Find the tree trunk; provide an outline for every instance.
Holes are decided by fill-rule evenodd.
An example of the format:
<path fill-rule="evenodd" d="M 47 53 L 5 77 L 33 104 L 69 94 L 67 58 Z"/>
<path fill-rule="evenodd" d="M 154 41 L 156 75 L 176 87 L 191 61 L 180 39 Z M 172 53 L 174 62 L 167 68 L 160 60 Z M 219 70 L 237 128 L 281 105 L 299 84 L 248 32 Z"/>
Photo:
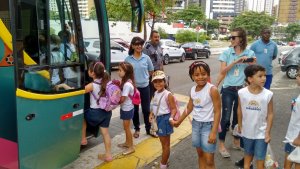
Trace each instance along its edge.
<path fill-rule="evenodd" d="M 147 41 L 147 31 L 146 18 L 145 13 L 143 17 L 145 18 L 143 18 L 144 22 L 144 41 Z"/>

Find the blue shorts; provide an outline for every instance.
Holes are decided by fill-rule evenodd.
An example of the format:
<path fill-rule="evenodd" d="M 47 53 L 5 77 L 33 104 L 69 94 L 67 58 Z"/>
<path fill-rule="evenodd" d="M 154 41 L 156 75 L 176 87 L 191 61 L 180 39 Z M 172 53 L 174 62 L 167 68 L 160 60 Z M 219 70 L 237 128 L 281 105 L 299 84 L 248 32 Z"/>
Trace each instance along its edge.
<path fill-rule="evenodd" d="M 286 143 L 285 146 L 284 151 L 288 154 L 289 154 L 297 147 L 292 146 L 290 143 Z"/>
<path fill-rule="evenodd" d="M 128 111 L 123 111 L 125 110 L 120 109 L 120 119 L 125 120 L 129 120 L 133 119 L 134 113 L 134 107 L 133 109 Z"/>
<path fill-rule="evenodd" d="M 162 116 L 157 116 L 156 120 L 157 120 L 158 131 L 156 132 L 158 136 L 168 136 L 172 134 L 173 132 L 173 126 L 170 124 L 169 119 L 171 115 L 170 112 L 169 114 L 161 115 Z"/>
<path fill-rule="evenodd" d="M 214 153 L 216 150 L 216 144 L 217 143 L 213 144 L 208 143 L 209 134 L 210 134 L 212 128 L 213 122 L 200 122 L 193 119 L 192 122 L 192 145 L 197 148 L 201 148 L 204 152 L 209 153 Z"/>
<path fill-rule="evenodd" d="M 267 149 L 268 143 L 266 143 L 264 139 L 250 139 L 243 137 L 244 149 L 245 154 L 248 155 L 253 156 L 258 160 L 265 160 Z"/>
<path fill-rule="evenodd" d="M 112 112 L 110 111 L 108 112 L 102 109 L 96 109 L 90 108 L 85 111 L 84 116 L 85 119 L 88 124 L 95 127 L 95 126 L 99 126 L 103 128 L 108 128 L 109 126 L 112 114 Z"/>

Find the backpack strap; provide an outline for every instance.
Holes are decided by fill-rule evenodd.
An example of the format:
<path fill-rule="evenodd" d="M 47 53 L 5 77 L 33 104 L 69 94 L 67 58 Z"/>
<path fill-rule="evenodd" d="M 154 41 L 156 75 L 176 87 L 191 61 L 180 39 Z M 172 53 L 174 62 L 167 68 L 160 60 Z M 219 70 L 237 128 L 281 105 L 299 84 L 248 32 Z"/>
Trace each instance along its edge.
<path fill-rule="evenodd" d="M 101 97 L 97 98 L 97 97 L 91 90 L 90 94 L 95 98 L 93 99 L 97 100 L 97 104 L 99 104 L 99 98 Z M 101 78 L 99 81 L 95 81 L 95 80 L 91 83 L 94 83 L 100 85 L 101 85 Z"/>

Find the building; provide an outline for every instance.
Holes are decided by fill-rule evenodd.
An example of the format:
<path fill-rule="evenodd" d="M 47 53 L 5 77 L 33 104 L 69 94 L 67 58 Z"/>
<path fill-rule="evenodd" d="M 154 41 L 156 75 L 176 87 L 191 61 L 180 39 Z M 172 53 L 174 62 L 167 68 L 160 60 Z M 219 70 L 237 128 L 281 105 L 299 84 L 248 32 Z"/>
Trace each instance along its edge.
<path fill-rule="evenodd" d="M 244 11 L 246 11 L 248 8 L 248 3 L 247 5 L 246 0 L 235 0 L 235 13 L 238 15 Z"/>
<path fill-rule="evenodd" d="M 88 5 L 92 3 L 89 2 L 93 0 L 77 0 L 79 12 L 81 17 L 84 18 L 89 18 L 90 7 L 89 9 Z M 58 11 L 57 4 L 56 5 L 57 1 L 55 0 L 49 0 L 49 5 L 50 11 L 54 11 L 54 12 Z M 67 4 L 68 9 L 70 9 L 69 2 L 70 1 L 66 1 L 66 6 Z"/>
<path fill-rule="evenodd" d="M 287 23 L 300 22 L 300 2 L 297 0 L 280 0 L 279 4 L 278 15 L 278 22 L 281 23 Z"/>
<path fill-rule="evenodd" d="M 267 14 L 272 15 L 273 6 L 274 4 L 274 0 L 248 0 L 247 3 L 248 8 L 247 10 L 258 12 L 265 12 Z"/>

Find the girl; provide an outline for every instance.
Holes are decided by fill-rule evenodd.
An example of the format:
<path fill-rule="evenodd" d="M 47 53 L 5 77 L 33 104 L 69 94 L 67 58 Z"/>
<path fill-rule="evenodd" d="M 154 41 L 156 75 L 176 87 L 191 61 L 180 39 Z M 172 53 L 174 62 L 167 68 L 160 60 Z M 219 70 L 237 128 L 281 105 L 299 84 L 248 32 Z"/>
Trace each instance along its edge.
<path fill-rule="evenodd" d="M 162 71 L 155 71 L 153 74 L 152 78 L 152 82 L 156 91 L 153 98 L 151 102 L 151 112 L 149 117 L 149 121 L 152 122 L 152 120 L 156 120 L 157 122 L 158 130 L 156 134 L 157 134 L 160 140 L 162 148 L 162 158 L 160 164 L 160 168 L 163 169 L 167 168 L 167 164 L 170 154 L 170 136 L 173 132 L 173 127 L 171 126 L 171 122 L 176 113 L 176 106 L 174 98 L 171 92 L 166 89 L 169 86 L 167 86 L 165 73 Z"/>
<path fill-rule="evenodd" d="M 153 69 L 153 65 L 149 56 L 142 53 L 143 46 L 144 42 L 144 40 L 139 37 L 134 37 L 131 42 L 129 52 L 128 51 L 129 55 L 124 61 L 129 63 L 133 66 L 134 70 L 134 77 L 136 81 L 136 86 L 140 93 L 141 98 L 141 102 L 142 112 L 143 113 L 146 132 L 149 135 L 151 135 L 150 131 L 151 125 L 149 121 L 150 107 L 150 95 L 149 78 L 153 72 L 154 68 Z M 134 137 L 138 139 L 140 132 L 139 110 L 139 105 L 135 105 L 134 108 L 134 113 L 133 122 L 135 130 Z"/>
<path fill-rule="evenodd" d="M 133 153 L 134 151 L 132 134 L 130 128 L 130 121 L 132 120 L 134 113 L 134 106 L 129 96 L 133 96 L 135 88 L 135 82 L 134 77 L 133 68 L 131 64 L 126 62 L 121 62 L 119 65 L 119 69 L 118 74 L 120 78 L 122 78 L 121 82 L 122 96 L 120 102 L 121 106 L 120 113 L 120 117 L 123 121 L 123 125 L 125 132 L 126 136 L 126 140 L 125 143 L 119 144 L 118 143 L 118 147 L 125 148 L 127 148 L 127 150 L 123 152 L 123 155 L 127 155 Z"/>
<path fill-rule="evenodd" d="M 85 111 L 84 115 L 85 119 L 84 119 L 82 131 L 82 139 L 81 143 L 82 145 L 86 145 L 87 144 L 86 133 L 87 123 L 92 126 L 95 127 L 100 126 L 101 134 L 102 134 L 105 147 L 105 154 L 99 154 L 98 157 L 99 159 L 107 162 L 112 161 L 111 146 L 111 140 L 108 129 L 112 114 L 111 110 L 108 112 L 100 108 L 99 103 L 98 105 L 99 97 L 104 94 L 105 94 L 106 86 L 107 82 L 111 79 L 110 78 L 109 74 L 105 71 L 104 65 L 100 62 L 91 62 L 89 65 L 88 74 L 93 80 L 94 81 L 90 83 L 85 86 L 85 91 L 86 93 L 90 93 L 90 107 L 89 109 Z"/>
<path fill-rule="evenodd" d="M 192 125 L 192 144 L 196 148 L 198 156 L 198 162 L 199 168 L 210 169 L 215 169 L 214 158 L 214 153 L 216 149 L 216 140 L 221 113 L 221 103 L 220 96 L 218 90 L 215 86 L 208 82 L 210 75 L 210 70 L 209 65 L 202 61 L 196 61 L 190 65 L 189 70 L 189 74 L 192 80 L 196 82 L 196 85 L 191 88 L 190 98 L 187 107 L 185 111 L 177 122 L 172 121 L 175 126 L 181 125 L 180 124 L 191 112 L 193 116 Z"/>
<path fill-rule="evenodd" d="M 225 141 L 227 130 L 230 125 L 231 111 L 233 115 L 231 127 L 233 131 L 237 121 L 237 117 L 238 95 L 238 90 L 243 87 L 244 83 L 245 76 L 243 72 L 245 68 L 248 64 L 252 64 L 256 62 L 253 50 L 246 49 L 247 45 L 247 35 L 245 30 L 241 28 L 236 28 L 231 32 L 231 36 L 229 38 L 231 41 L 231 46 L 220 55 L 219 60 L 221 62 L 220 71 L 217 82 L 217 87 L 221 82 L 224 78 L 224 82 L 222 88 L 222 109 L 221 126 L 222 130 L 219 134 L 219 151 L 222 157 L 226 158 L 231 157 L 225 145 Z M 240 145 L 239 138 L 234 137 L 233 142 L 233 149 L 240 149 Z M 250 57 L 254 57 L 253 61 L 250 63 L 245 61 Z"/>
<path fill-rule="evenodd" d="M 295 146 L 300 146 L 300 103 L 300 94 L 294 101 L 293 99 L 292 108 L 292 113 L 288 128 L 286 136 L 287 143 L 285 145 L 285 153 L 286 151 L 284 166 L 285 169 L 291 169 L 293 164 L 293 163 L 287 159 L 287 157 L 295 148 Z M 299 66 L 298 73 L 298 74 L 296 78 L 297 80 L 298 86 L 300 86 L 300 68 Z M 296 163 L 295 164 L 295 169 L 300 169 L 300 164 Z"/>
<path fill-rule="evenodd" d="M 244 145 L 244 169 L 249 169 L 254 156 L 257 161 L 257 169 L 264 169 L 264 162 L 267 150 L 267 146 L 271 139 L 270 134 L 271 129 L 273 121 L 273 93 L 263 87 L 266 81 L 266 75 L 265 68 L 259 65 L 255 65 L 247 66 L 244 72 L 248 86 L 243 88 L 238 91 L 239 102 L 238 103 L 238 131 L 241 133 Z"/>

